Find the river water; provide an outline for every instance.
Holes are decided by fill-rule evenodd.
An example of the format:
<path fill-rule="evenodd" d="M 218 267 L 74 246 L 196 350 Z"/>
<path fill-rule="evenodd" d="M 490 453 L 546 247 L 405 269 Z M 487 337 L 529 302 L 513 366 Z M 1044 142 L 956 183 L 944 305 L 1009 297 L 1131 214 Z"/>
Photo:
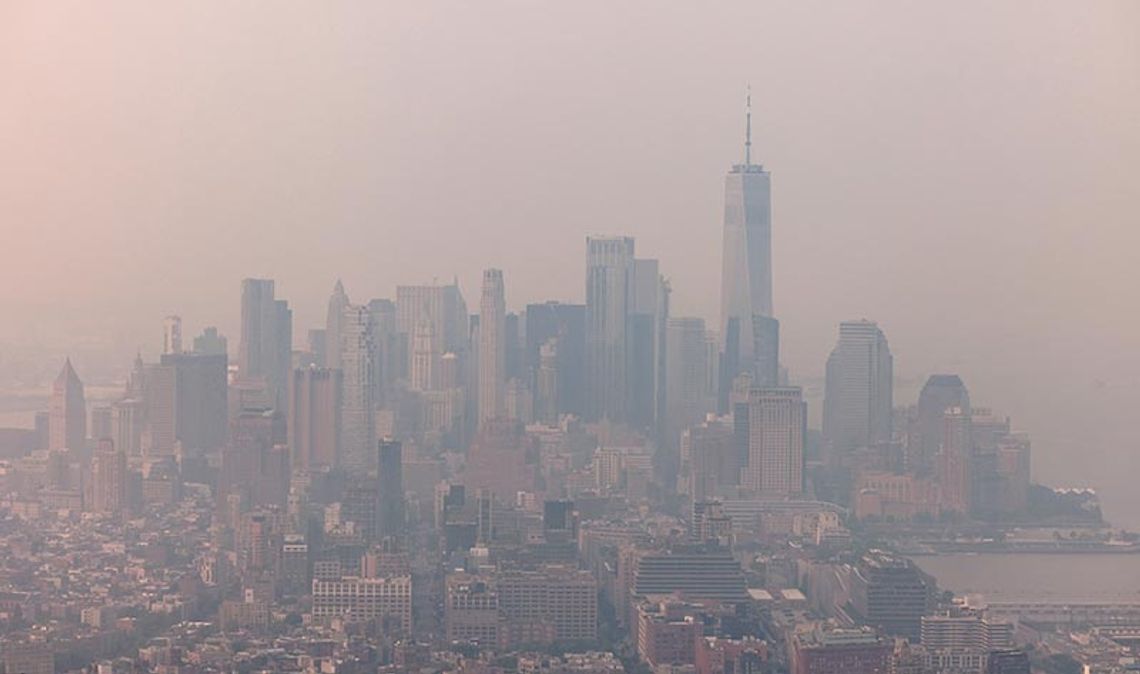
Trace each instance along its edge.
<path fill-rule="evenodd" d="M 912 559 L 924 570 L 936 578 L 940 589 L 953 591 L 957 594 L 980 594 L 992 601 L 1047 601 L 1051 602 L 1140 601 L 1140 554 L 955 554 L 917 556 Z"/>

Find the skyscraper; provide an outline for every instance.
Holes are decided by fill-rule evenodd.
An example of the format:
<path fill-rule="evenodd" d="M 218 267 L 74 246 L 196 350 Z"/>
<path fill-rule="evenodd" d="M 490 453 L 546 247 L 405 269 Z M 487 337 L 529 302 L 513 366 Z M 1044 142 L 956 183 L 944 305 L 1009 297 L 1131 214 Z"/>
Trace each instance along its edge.
<path fill-rule="evenodd" d="M 505 292 L 502 270 L 497 269 L 484 270 L 479 322 L 479 372 L 478 417 L 480 425 L 487 420 L 502 417 L 505 413 L 506 323 Z"/>
<path fill-rule="evenodd" d="M 378 526 L 380 536 L 394 536 L 400 534 L 404 527 L 404 497 L 402 451 L 401 443 L 390 438 L 379 440 L 378 447 L 379 503 Z"/>
<path fill-rule="evenodd" d="M 666 322 L 668 315 L 669 286 L 660 274 L 658 261 L 654 259 L 634 259 L 627 331 L 627 372 L 629 389 L 628 420 L 632 425 L 649 433 L 651 437 L 657 437 L 662 430 L 657 423 L 664 415 L 665 393 L 665 358 Z"/>
<path fill-rule="evenodd" d="M 677 447 L 683 430 L 702 422 L 708 413 L 714 411 L 716 406 L 715 392 L 707 390 L 709 361 L 706 343 L 707 333 L 704 320 L 700 318 L 670 318 L 667 323 L 666 350 L 667 354 L 666 375 L 666 427 L 665 444 L 669 447 Z"/>
<path fill-rule="evenodd" d="M 967 411 L 971 409 L 968 391 L 960 377 L 952 374 L 936 374 L 930 376 L 924 385 L 918 400 L 916 415 L 913 425 L 908 434 L 907 459 L 913 469 L 929 473 L 933 468 L 934 458 L 941 447 L 944 436 L 944 418 L 946 411 L 952 408 L 959 408 Z"/>
<path fill-rule="evenodd" d="M 226 338 L 218 333 L 217 328 L 211 326 L 204 329 L 202 334 L 194 338 L 193 343 L 193 350 L 197 353 L 213 355 L 226 355 L 228 346 Z"/>
<path fill-rule="evenodd" d="M 92 457 L 92 508 L 94 512 L 116 516 L 121 515 L 127 507 L 127 482 L 128 478 L 126 453 L 122 449 L 116 448 L 112 439 L 102 439 Z"/>
<path fill-rule="evenodd" d="M 770 175 L 762 166 L 751 162 L 751 111 L 749 94 L 746 122 L 744 163 L 733 166 L 726 177 L 722 269 L 721 312 L 720 328 L 725 363 L 721 386 L 725 391 L 740 372 L 751 372 L 757 385 L 775 385 L 761 376 L 766 367 L 760 356 L 770 353 L 773 347 L 765 342 L 771 338 L 771 326 L 760 326 L 757 319 L 773 316 L 771 248 L 771 214 Z"/>
<path fill-rule="evenodd" d="M 328 302 L 326 318 L 325 339 L 325 357 L 324 366 L 333 369 L 341 369 L 341 335 L 345 312 L 345 308 L 349 305 L 349 298 L 344 289 L 342 282 L 338 279 Z"/>
<path fill-rule="evenodd" d="M 372 465 L 375 436 L 375 408 L 373 398 L 373 360 L 374 350 L 371 341 L 370 316 L 367 307 L 356 305 L 347 305 L 344 311 L 344 319 L 342 324 L 340 357 L 343 370 L 343 391 L 341 421 L 341 461 L 344 467 L 353 470 L 366 470 Z"/>
<path fill-rule="evenodd" d="M 586 311 L 587 420 L 607 419 L 621 422 L 627 420 L 629 392 L 627 332 L 633 280 L 634 256 L 634 239 L 627 237 L 587 238 Z"/>
<path fill-rule="evenodd" d="M 943 439 L 940 450 L 937 455 L 937 472 L 943 500 L 943 510 L 953 511 L 963 514 L 969 514 L 973 503 L 973 456 L 972 417 L 969 409 L 954 407 L 946 411 L 943 418 Z"/>
<path fill-rule="evenodd" d="M 296 470 L 336 466 L 340 452 L 340 443 L 343 375 L 341 370 L 309 367 L 294 370 L 291 380 L 287 429 L 292 467 Z"/>
<path fill-rule="evenodd" d="M 178 354 L 182 352 L 182 331 L 181 318 L 176 315 L 166 316 L 163 323 L 164 330 L 163 355 L 170 354 Z"/>
<path fill-rule="evenodd" d="M 875 322 L 859 320 L 840 323 L 838 342 L 827 361 L 823 423 L 824 438 L 830 443 L 832 450 L 839 453 L 891 441 L 893 400 L 892 393 L 893 361 L 886 338 Z"/>
<path fill-rule="evenodd" d="M 553 397 L 557 402 L 556 414 L 565 413 L 583 416 L 585 409 L 586 387 L 585 324 L 586 309 L 584 305 L 566 304 L 554 301 L 527 305 L 525 317 L 526 362 L 531 374 L 533 390 L 541 397 L 543 393 L 543 387 L 539 381 L 542 364 L 542 348 L 553 339 L 557 340 L 554 355 L 554 362 L 547 361 L 547 369 L 557 371 L 557 395 Z"/>
<path fill-rule="evenodd" d="M 445 352 L 453 352 L 465 363 L 467 358 L 469 334 L 469 317 L 466 304 L 456 281 L 449 285 L 398 286 L 396 302 L 396 328 L 409 346 L 405 354 L 406 362 L 405 369 L 410 375 L 415 354 L 413 345 L 414 334 L 424 321 L 429 322 L 434 336 L 433 349 L 433 361 L 439 360 Z M 437 364 L 432 362 L 429 369 L 438 370 Z"/>
<path fill-rule="evenodd" d="M 227 358 L 225 354 L 218 355 L 180 352 L 161 355 L 161 366 L 173 368 L 176 390 L 174 397 L 174 429 L 175 437 L 185 449 L 212 450 L 222 447 L 225 441 L 228 410 Z"/>
<path fill-rule="evenodd" d="M 748 395 L 748 462 L 741 472 L 741 486 L 757 496 L 795 496 L 803 493 L 803 458 L 806 412 L 801 390 L 797 387 L 753 388 Z"/>
<path fill-rule="evenodd" d="M 283 403 L 288 374 L 291 368 L 292 334 L 292 313 L 286 301 L 275 299 L 274 281 L 270 279 L 259 279 L 247 278 L 242 281 L 242 328 L 238 365 L 239 377 L 251 381 L 263 381 L 270 401 L 275 405 Z"/>
<path fill-rule="evenodd" d="M 49 440 L 48 449 L 54 451 L 66 449 L 80 451 L 85 447 L 87 415 L 83 385 L 68 358 L 53 385 L 49 408 Z"/>

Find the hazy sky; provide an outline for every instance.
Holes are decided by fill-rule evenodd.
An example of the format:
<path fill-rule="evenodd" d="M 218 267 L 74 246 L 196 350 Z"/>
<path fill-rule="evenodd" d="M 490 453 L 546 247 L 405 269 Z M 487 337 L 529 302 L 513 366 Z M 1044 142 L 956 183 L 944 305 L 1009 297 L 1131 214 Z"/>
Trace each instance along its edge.
<path fill-rule="evenodd" d="M 473 309 L 482 267 L 504 268 L 509 308 L 546 297 L 582 301 L 585 235 L 617 232 L 636 236 L 639 256 L 658 257 L 674 289 L 674 314 L 714 317 L 718 309 L 723 173 L 741 157 L 743 89 L 751 81 L 755 111 L 754 154 L 772 171 L 776 300 L 785 360 L 795 376 L 818 376 L 842 319 L 865 317 L 881 322 L 903 379 L 942 370 L 962 373 L 977 403 L 995 406 L 1035 435 L 1035 473 L 1050 480 L 1099 483 L 1118 504 L 1140 465 L 1140 442 L 1131 419 L 1140 405 L 1140 170 L 1140 1 L 815 2 L 799 0 L 698 3 L 626 2 L 26 2 L 0 3 L 0 344 L 112 339 L 125 350 L 158 348 L 163 314 L 182 313 L 188 333 L 216 323 L 237 343 L 238 283 L 243 276 L 271 276 L 294 306 L 298 336 L 323 319 L 325 299 L 339 275 L 354 300 L 394 295 L 394 285 L 457 276 Z M 1140 495 L 1127 508 L 1140 523 Z"/>

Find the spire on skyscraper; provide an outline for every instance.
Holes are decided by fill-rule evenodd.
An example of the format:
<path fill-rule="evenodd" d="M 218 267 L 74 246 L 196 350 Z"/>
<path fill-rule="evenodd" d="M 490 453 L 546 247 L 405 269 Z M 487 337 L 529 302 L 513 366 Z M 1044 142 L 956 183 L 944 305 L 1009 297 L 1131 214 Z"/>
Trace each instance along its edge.
<path fill-rule="evenodd" d="M 751 166 L 751 88 L 749 83 L 746 90 L 746 127 L 745 150 L 745 166 Z"/>

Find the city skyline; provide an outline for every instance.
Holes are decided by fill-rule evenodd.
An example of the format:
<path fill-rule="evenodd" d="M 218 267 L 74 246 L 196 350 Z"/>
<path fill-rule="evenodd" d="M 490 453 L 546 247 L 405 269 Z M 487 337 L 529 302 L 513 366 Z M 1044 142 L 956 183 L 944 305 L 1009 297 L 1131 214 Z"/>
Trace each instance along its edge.
<path fill-rule="evenodd" d="M 941 3 L 728 0 L 712 6 L 590 0 L 566 5 L 484 3 L 170 4 L 112 0 L 95 8 L 43 2 L 0 5 L 0 199 L 3 209 L 0 303 L 0 670 L 25 674 L 202 674 L 214 672 L 513 674 L 834 674 L 1122 673 L 1132 661 L 1139 632 L 1140 450 L 1130 413 L 1140 405 L 1140 264 L 1140 182 L 1140 5 L 1135 0 Z"/>

